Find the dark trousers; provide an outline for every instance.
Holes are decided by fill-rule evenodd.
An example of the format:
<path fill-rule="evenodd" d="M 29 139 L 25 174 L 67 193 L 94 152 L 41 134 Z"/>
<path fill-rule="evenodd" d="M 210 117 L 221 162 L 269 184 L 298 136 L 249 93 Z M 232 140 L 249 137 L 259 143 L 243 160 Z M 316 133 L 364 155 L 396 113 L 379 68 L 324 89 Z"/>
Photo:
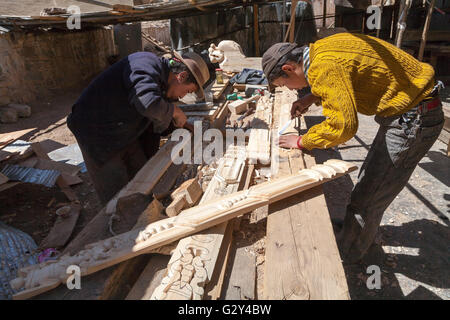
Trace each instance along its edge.
<path fill-rule="evenodd" d="M 380 127 L 371 147 L 358 175 L 358 181 L 351 194 L 351 201 L 347 208 L 343 229 L 340 235 L 340 246 L 343 260 L 350 263 L 360 260 L 365 254 L 375 239 L 384 212 L 395 198 L 405 186 L 418 163 L 432 146 L 438 137 L 444 123 L 442 105 L 419 115 L 415 107 L 409 112 L 401 116 L 385 118 L 375 117 Z"/>
<path fill-rule="evenodd" d="M 131 143 L 126 147 L 118 152 L 112 157 L 105 162 L 100 162 L 90 155 L 80 142 L 78 142 L 90 177 L 94 187 L 101 201 L 104 205 L 129 182 L 151 157 L 159 150 L 160 135 L 153 132 L 151 125 L 137 140 Z"/>

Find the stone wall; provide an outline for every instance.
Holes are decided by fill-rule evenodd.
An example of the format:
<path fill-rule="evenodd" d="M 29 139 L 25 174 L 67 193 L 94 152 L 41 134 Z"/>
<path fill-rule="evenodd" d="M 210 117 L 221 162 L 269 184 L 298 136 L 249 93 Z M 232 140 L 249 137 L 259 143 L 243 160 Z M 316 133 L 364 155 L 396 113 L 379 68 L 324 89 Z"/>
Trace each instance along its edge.
<path fill-rule="evenodd" d="M 109 66 L 109 58 L 117 53 L 113 38 L 112 28 L 96 28 L 98 29 L 85 30 L 73 32 L 55 31 L 13 32 L 0 33 L 0 105 L 11 103 L 29 103 L 37 99 L 44 98 L 71 88 L 79 88 L 86 84 L 96 75 Z"/>

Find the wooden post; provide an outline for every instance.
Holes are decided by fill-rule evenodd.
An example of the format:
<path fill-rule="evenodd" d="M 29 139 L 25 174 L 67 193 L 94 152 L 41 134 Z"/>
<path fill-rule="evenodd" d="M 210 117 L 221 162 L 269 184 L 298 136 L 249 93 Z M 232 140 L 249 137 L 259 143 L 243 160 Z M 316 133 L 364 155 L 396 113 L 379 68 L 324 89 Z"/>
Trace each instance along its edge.
<path fill-rule="evenodd" d="M 424 51 L 426 43 L 428 30 L 429 29 L 431 17 L 434 9 L 435 4 L 435 0 L 432 0 L 428 10 L 424 27 L 421 40 L 418 57 L 418 60 L 421 61 L 423 60 Z"/>
<path fill-rule="evenodd" d="M 412 0 L 402 0 L 401 5 L 400 3 L 399 18 L 397 25 L 396 41 L 395 42 L 397 47 L 401 48 L 401 44 L 404 32 L 406 28 L 406 22 L 409 9 L 411 5 Z M 405 26 L 403 29 L 401 26 L 403 23 Z"/>
<path fill-rule="evenodd" d="M 298 0 L 293 0 L 291 4 L 291 14 L 290 21 L 287 32 L 284 39 L 284 43 L 285 41 L 286 43 L 288 34 L 289 34 L 289 42 L 293 43 L 294 42 L 295 26 L 295 10 L 297 6 Z"/>
<path fill-rule="evenodd" d="M 289 42 L 293 43 L 294 42 L 295 28 L 296 10 L 297 4 L 298 4 L 298 0 L 293 0 L 291 4 L 291 24 L 292 22 L 289 38 Z"/>
<path fill-rule="evenodd" d="M 254 38 L 255 54 L 258 58 L 260 56 L 259 39 L 259 8 L 257 4 L 254 4 L 253 6 L 254 34 Z"/>
<path fill-rule="evenodd" d="M 323 15 L 322 26 L 325 27 L 326 27 L 326 18 L 327 4 L 327 0 L 323 0 Z"/>
<path fill-rule="evenodd" d="M 382 23 L 382 19 L 384 4 L 385 0 L 383 0 L 381 1 L 380 12 L 380 28 L 377 29 L 376 36 L 378 38 L 380 38 L 380 34 Z"/>

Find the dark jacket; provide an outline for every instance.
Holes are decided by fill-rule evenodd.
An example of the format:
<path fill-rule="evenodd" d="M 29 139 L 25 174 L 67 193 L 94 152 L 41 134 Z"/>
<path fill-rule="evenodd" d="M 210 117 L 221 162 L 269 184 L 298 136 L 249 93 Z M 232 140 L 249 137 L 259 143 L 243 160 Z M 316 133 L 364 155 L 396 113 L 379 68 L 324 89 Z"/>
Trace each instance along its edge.
<path fill-rule="evenodd" d="M 174 105 L 165 99 L 165 94 L 168 86 L 169 68 L 168 60 L 147 52 L 139 52 L 130 55 L 116 63 L 95 78 L 83 92 L 72 108 L 72 112 L 67 119 L 67 125 L 74 134 L 79 142 L 93 158 L 100 162 L 105 162 L 118 151 L 124 148 L 139 137 L 152 123 L 154 133 L 160 133 L 167 129 L 172 121 Z"/>

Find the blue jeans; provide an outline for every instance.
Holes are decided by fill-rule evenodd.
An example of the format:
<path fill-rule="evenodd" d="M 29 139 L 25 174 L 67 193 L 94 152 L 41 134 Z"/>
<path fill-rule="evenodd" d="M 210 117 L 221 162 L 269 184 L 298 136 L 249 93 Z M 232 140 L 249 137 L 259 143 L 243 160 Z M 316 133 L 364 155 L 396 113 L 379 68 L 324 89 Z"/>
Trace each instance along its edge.
<path fill-rule="evenodd" d="M 418 163 L 432 146 L 438 137 L 444 123 L 444 117 L 441 104 L 436 108 L 420 113 L 417 106 L 401 116 L 383 118 L 376 116 L 375 120 L 381 125 L 366 158 L 360 170 L 357 183 L 354 187 L 351 196 L 351 200 L 348 206 L 340 239 L 340 245 L 342 257 L 345 261 L 350 263 L 358 261 L 363 257 L 374 241 L 384 212 L 395 198 L 405 186 Z"/>

